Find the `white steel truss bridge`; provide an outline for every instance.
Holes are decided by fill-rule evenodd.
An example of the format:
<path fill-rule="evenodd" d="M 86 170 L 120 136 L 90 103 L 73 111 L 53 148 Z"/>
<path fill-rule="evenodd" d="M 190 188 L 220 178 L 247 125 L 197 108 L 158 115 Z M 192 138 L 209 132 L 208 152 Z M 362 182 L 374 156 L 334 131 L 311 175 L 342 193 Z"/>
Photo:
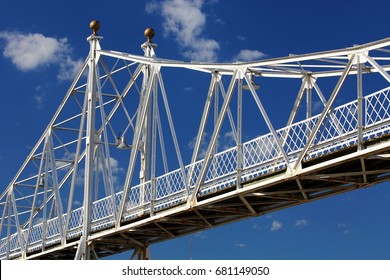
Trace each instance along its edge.
<path fill-rule="evenodd" d="M 143 56 L 101 49 L 102 37 L 97 34 L 99 23 L 94 21 L 90 24 L 93 33 L 88 39 L 91 50 L 54 116 L 11 182 L 3 186 L 0 201 L 0 259 L 96 259 L 133 249 L 133 258 L 147 259 L 149 245 L 234 221 L 256 216 L 356 189 L 369 187 L 390 179 L 390 169 L 387 161 L 390 157 L 390 38 L 349 48 L 249 62 L 219 63 L 184 62 L 159 58 L 155 53 L 157 45 L 152 42 L 154 31 L 148 28 L 144 33 L 148 40 L 142 46 Z M 181 102 L 180 96 L 187 93 L 176 85 L 188 80 L 188 84 L 196 83 L 197 99 L 185 104 Z M 284 109 L 282 99 L 291 100 L 288 111 Z M 192 133 L 191 151 L 185 136 Z"/>

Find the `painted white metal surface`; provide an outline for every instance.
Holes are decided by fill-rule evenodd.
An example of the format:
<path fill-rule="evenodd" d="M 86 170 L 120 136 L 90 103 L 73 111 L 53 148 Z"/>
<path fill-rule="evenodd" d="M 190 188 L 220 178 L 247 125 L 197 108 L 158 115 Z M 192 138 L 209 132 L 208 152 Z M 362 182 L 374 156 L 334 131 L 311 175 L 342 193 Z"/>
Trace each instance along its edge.
<path fill-rule="evenodd" d="M 306 162 L 323 158 L 348 148 L 357 146 L 357 153 L 339 158 L 345 162 L 360 155 L 374 156 L 390 146 L 389 142 L 370 148 L 364 144 L 390 135 L 390 75 L 389 54 L 390 38 L 346 49 L 251 62 L 219 63 L 190 63 L 157 58 L 154 52 L 156 46 L 149 41 L 143 45 L 145 57 L 101 49 L 99 42 L 103 37 L 92 35 L 89 39 L 92 50 L 52 120 L 14 178 L 0 197 L 0 259 L 25 258 L 73 246 L 78 247 L 75 258 L 82 259 L 97 258 L 92 242 L 103 234 L 111 234 L 127 229 L 128 224 L 158 221 L 160 213 L 172 213 L 214 203 L 231 196 L 238 196 L 252 214 L 257 214 L 244 195 L 271 196 L 275 193 L 261 192 L 261 183 L 257 179 L 274 174 L 268 181 L 294 178 L 305 200 L 309 199 L 309 190 L 304 190 L 301 180 L 312 178 L 326 180 L 326 176 L 313 173 L 313 167 L 302 166 Z M 172 115 L 162 73 L 165 68 L 206 73 L 211 79 L 190 162 L 183 161 L 174 120 Z M 252 77 L 279 79 L 287 78 L 300 79 L 302 83 L 286 125 L 281 128 L 273 123 L 267 113 L 271 108 L 266 108 L 252 83 Z M 243 84 L 247 84 L 267 132 L 243 143 Z M 354 100 L 336 107 L 335 103 L 346 80 L 353 75 L 357 88 Z M 118 148 L 128 152 L 124 160 L 128 167 L 123 185 L 117 184 L 114 170 Z M 228 122 L 235 142 L 233 147 L 220 151 L 217 144 L 223 127 Z M 384 86 L 372 93 L 363 90 L 365 76 L 376 75 Z M 320 80 L 336 77 L 327 99 L 319 85 Z M 363 181 L 355 184 L 371 185 L 367 178 L 373 171 L 367 171 L 363 156 L 360 173 L 349 174 L 362 176 Z M 203 139 L 213 113 L 214 117 L 212 129 L 205 153 L 201 154 Z M 317 95 L 323 111 L 313 116 L 312 96 Z M 316 168 L 334 165 L 335 158 L 317 164 Z M 306 107 L 305 119 L 298 120 L 299 107 Z M 158 157 L 163 162 L 161 176 L 157 171 Z M 175 168 L 170 169 L 167 162 L 172 158 L 176 159 Z M 172 145 L 171 157 L 167 157 L 167 142 Z M 340 174 L 327 174 L 328 178 L 339 178 Z M 79 196 L 83 196 L 83 206 L 78 205 Z M 233 185 L 237 191 L 226 193 Z M 142 242 L 132 241 L 141 248 Z M 163 129 L 164 123 L 169 130 Z"/>

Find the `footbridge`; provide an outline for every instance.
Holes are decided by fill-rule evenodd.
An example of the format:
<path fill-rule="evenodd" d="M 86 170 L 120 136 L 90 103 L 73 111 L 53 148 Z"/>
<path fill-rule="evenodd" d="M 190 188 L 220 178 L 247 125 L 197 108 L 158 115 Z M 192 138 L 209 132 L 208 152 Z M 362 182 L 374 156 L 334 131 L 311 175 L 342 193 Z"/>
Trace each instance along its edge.
<path fill-rule="evenodd" d="M 152 40 L 154 32 L 151 28 L 145 30 L 146 42 L 141 46 L 143 56 L 101 48 L 102 37 L 98 33 L 100 22 L 92 21 L 91 27 L 93 34 L 88 37 L 90 51 L 51 121 L 10 183 L 1 185 L 0 208 L 0 259 L 97 259 L 133 249 L 133 258 L 147 259 L 149 245 L 247 218 L 253 217 L 357 189 L 370 187 L 390 179 L 390 63 L 390 38 L 348 48 L 246 62 L 220 63 L 186 62 L 161 58 L 156 55 L 157 45 Z M 191 95 L 181 86 L 185 81 L 197 95 Z M 181 97 L 186 94 L 197 98 L 185 104 Z"/>

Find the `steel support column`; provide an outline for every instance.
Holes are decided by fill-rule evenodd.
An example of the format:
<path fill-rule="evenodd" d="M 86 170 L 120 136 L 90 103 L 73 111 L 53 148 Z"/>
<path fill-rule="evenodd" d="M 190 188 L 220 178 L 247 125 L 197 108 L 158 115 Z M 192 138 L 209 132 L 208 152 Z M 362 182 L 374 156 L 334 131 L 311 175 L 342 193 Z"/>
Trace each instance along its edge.
<path fill-rule="evenodd" d="M 100 49 L 100 45 L 99 42 L 102 37 L 97 35 L 94 29 L 94 33 L 87 39 L 90 44 L 88 80 L 87 83 L 87 104 L 86 137 L 85 141 L 86 145 L 85 168 L 84 181 L 83 218 L 83 224 L 82 237 L 80 240 L 78 254 L 76 254 L 76 259 L 91 259 L 91 249 L 90 244 L 88 241 L 91 230 L 91 217 L 92 195 L 92 190 L 94 178 L 94 160 L 96 131 L 95 124 L 95 119 L 97 88 L 97 65 L 99 60 L 99 56 L 96 51 Z"/>

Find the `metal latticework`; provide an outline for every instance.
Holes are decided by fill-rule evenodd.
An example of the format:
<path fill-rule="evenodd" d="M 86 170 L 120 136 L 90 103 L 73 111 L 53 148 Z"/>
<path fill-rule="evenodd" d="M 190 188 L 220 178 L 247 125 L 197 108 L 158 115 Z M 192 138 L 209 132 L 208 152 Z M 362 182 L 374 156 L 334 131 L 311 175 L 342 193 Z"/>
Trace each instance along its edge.
<path fill-rule="evenodd" d="M 148 41 L 142 45 L 144 56 L 101 49 L 101 37 L 95 33 L 89 37 L 90 52 L 54 116 L 18 172 L 0 196 L 0 259 L 95 259 L 132 249 L 139 258 L 148 258 L 147 248 L 151 244 L 229 222 L 263 214 L 328 196 L 374 185 L 389 179 L 390 171 L 384 161 L 390 154 L 390 90 L 389 39 L 345 49 L 250 62 L 220 63 L 189 63 L 158 58 L 156 53 L 150 29 Z M 181 117 L 172 113 L 171 96 L 177 92 L 174 79 L 180 79 L 183 71 L 195 71 L 211 81 L 203 92 L 204 108 L 190 123 L 177 125 Z M 280 112 L 279 120 L 271 120 L 267 112 L 277 109 L 266 106 L 256 84 L 259 79 L 265 83 L 275 81 L 294 81 L 298 87 L 282 94 L 296 97 L 291 112 Z M 190 155 L 184 156 L 180 133 L 189 126 L 193 127 L 195 119 L 200 121 Z M 231 142 L 224 146 L 220 139 L 228 134 Z M 164 78 L 164 71 L 173 73 L 174 77 Z M 243 141 L 243 135 L 252 135 L 250 140 Z"/>

